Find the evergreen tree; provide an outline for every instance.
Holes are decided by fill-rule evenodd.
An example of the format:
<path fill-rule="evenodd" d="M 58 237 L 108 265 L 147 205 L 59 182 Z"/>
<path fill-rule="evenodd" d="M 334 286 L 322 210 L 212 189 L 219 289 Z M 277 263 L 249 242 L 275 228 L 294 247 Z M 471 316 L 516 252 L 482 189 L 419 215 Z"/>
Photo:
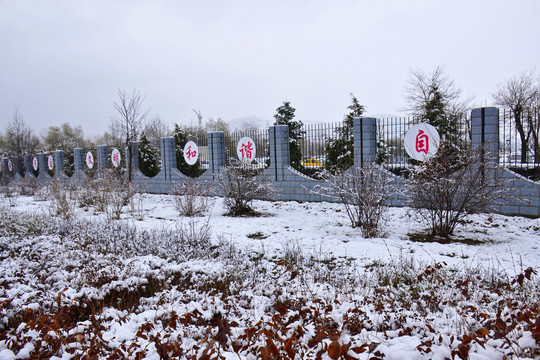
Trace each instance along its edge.
<path fill-rule="evenodd" d="M 343 126 L 336 128 L 337 138 L 330 138 L 326 146 L 326 159 L 325 166 L 328 171 L 333 174 L 340 173 L 354 165 L 354 139 L 353 120 L 360 117 L 364 114 L 365 106 L 361 105 L 355 96 L 351 93 L 352 103 L 346 108 L 350 110 L 344 119 Z"/>
<path fill-rule="evenodd" d="M 185 145 L 189 140 L 189 134 L 178 126 L 177 124 L 174 124 L 174 135 L 176 146 L 176 150 L 177 166 L 181 173 L 187 176 L 194 178 L 199 176 L 205 171 L 200 168 L 200 161 L 199 158 L 194 165 L 188 165 L 184 158 L 183 151 Z"/>
<path fill-rule="evenodd" d="M 145 132 L 142 132 L 140 139 L 138 157 L 139 155 L 139 168 L 142 173 L 148 177 L 152 177 L 158 174 L 160 170 L 160 163 L 157 150 L 153 144 L 148 140 Z"/>
<path fill-rule="evenodd" d="M 274 115 L 275 121 L 274 125 L 288 125 L 289 129 L 290 158 L 292 167 L 300 171 L 304 167 L 301 165 L 302 155 L 300 144 L 300 140 L 303 136 L 304 132 L 302 129 L 303 125 L 302 121 L 293 120 L 294 118 L 295 109 L 291 106 L 289 101 L 284 101 L 282 105 L 276 109 L 276 114 Z"/>
<path fill-rule="evenodd" d="M 470 98 L 463 99 L 461 89 L 457 88 L 452 80 L 445 75 L 442 67 L 437 67 L 432 73 L 428 75 L 419 70 L 411 71 L 405 98 L 408 104 L 405 110 L 410 112 L 416 118 L 422 122 L 426 122 L 437 128 L 442 139 L 461 149 L 466 145 L 463 141 L 463 135 L 466 129 L 463 128 L 461 119 L 465 116 L 469 109 Z"/>

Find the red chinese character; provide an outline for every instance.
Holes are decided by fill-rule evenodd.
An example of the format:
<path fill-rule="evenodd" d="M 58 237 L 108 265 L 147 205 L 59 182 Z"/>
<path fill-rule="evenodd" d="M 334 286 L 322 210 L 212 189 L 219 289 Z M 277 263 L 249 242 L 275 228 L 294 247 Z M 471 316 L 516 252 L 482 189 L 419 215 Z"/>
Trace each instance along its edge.
<path fill-rule="evenodd" d="M 88 154 L 88 164 L 93 165 L 92 156 L 91 154 Z"/>
<path fill-rule="evenodd" d="M 425 134 L 423 130 L 419 130 L 418 134 L 416 137 L 416 151 L 419 152 L 424 152 L 427 156 L 429 149 L 429 138 L 427 134 Z"/>
<path fill-rule="evenodd" d="M 241 144 L 240 152 L 241 152 L 243 158 L 251 159 L 252 157 L 253 143 L 252 143 L 248 141 L 247 145 L 245 144 Z"/>
<path fill-rule="evenodd" d="M 119 153 L 115 152 L 113 155 L 113 160 L 112 158 L 113 163 L 118 164 L 120 163 L 119 157 Z"/>
<path fill-rule="evenodd" d="M 186 155 L 189 161 L 193 156 L 194 158 L 197 154 L 197 153 L 194 149 L 192 152 L 191 147 L 190 145 L 187 149 L 186 154 Z"/>

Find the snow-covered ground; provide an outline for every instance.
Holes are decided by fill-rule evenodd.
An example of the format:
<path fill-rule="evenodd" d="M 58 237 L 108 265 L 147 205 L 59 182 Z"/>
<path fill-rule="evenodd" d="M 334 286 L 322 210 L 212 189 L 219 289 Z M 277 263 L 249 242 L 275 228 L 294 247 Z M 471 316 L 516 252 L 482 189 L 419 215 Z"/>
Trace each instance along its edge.
<path fill-rule="evenodd" d="M 411 242 L 409 234 L 422 232 L 425 227 L 410 208 L 392 208 L 388 210 L 383 238 L 363 239 L 360 230 L 352 228 L 341 204 L 255 201 L 253 206 L 262 216 L 234 218 L 224 215 L 223 198 L 210 198 L 208 214 L 194 220 L 179 216 L 169 195 L 141 195 L 135 214 L 124 209 L 117 232 L 137 231 L 141 249 L 128 252 L 112 247 L 95 247 L 91 242 L 110 233 L 105 216 L 91 209 L 77 208 L 75 218 L 68 221 L 50 217 L 55 233 L 12 230 L 5 218 L 1 224 L 2 334 L 0 341 L 0 359 L 28 358 L 40 349 L 52 358 L 107 358 L 184 358 L 269 359 L 279 353 L 282 357 L 350 359 L 443 359 L 447 358 L 502 359 L 505 355 L 526 358 L 538 355 L 540 321 L 537 301 L 540 296 L 537 276 L 531 271 L 540 268 L 540 219 L 484 214 L 470 216 L 466 223 L 457 228 L 453 243 Z M 209 240 L 197 242 L 178 256 L 169 256 L 173 242 L 163 240 L 163 252 L 154 244 L 146 253 L 142 248 L 165 234 L 186 231 L 190 228 L 208 230 Z M 5 213 L 20 219 L 49 213 L 50 203 L 29 197 L 1 198 Z M 529 321 L 522 316 L 508 333 L 498 334 L 497 319 L 511 323 L 518 308 L 532 312 Z M 66 317 L 62 303 L 75 309 L 96 305 L 91 315 Z M 526 276 L 527 287 L 518 289 L 514 280 Z M 129 304 L 130 291 L 143 293 L 137 301 Z M 497 303 L 512 298 L 517 304 Z M 215 248 L 217 252 L 206 251 L 197 247 Z M 499 283 L 500 289 L 490 288 Z"/>

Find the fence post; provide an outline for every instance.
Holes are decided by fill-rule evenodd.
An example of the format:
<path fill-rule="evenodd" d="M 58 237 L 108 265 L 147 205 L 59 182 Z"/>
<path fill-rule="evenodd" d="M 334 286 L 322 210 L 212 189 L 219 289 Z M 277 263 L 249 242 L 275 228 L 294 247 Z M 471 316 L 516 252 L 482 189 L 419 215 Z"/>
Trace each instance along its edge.
<path fill-rule="evenodd" d="M 83 152 L 83 148 L 74 148 L 73 150 L 74 164 L 74 168 L 73 179 L 75 180 L 81 185 L 82 183 L 84 171 L 85 158 L 85 154 Z"/>
<path fill-rule="evenodd" d="M 2 158 L 1 161 L 0 165 L 1 177 L 6 179 L 6 182 L 8 178 L 9 180 L 8 162 L 8 158 Z"/>
<path fill-rule="evenodd" d="M 32 163 L 33 157 L 30 155 L 24 155 L 24 166 L 25 170 L 23 178 L 29 178 L 33 177 L 31 175 L 33 171 L 33 168 Z"/>
<path fill-rule="evenodd" d="M 13 177 L 14 179 L 18 179 L 22 177 L 21 172 L 22 174 L 22 170 L 20 164 L 20 157 L 16 156 L 18 157 L 14 157 L 11 159 L 13 171 Z"/>
<path fill-rule="evenodd" d="M 377 147 L 377 128 L 376 124 L 377 122 L 376 118 L 353 118 L 354 142 L 354 163 L 356 167 L 363 167 L 376 161 Z"/>
<path fill-rule="evenodd" d="M 270 164 L 269 171 L 272 175 L 275 181 L 284 181 L 284 169 L 290 165 L 289 129 L 287 125 L 276 125 L 269 128 L 270 158 Z"/>
<path fill-rule="evenodd" d="M 218 174 L 221 168 L 225 166 L 225 132 L 212 132 L 208 134 L 208 143 L 209 149 L 208 153 L 209 157 L 209 170 L 212 175 Z M 236 151 L 236 149 L 233 150 Z"/>
<path fill-rule="evenodd" d="M 483 160 L 497 164 L 499 163 L 499 109 L 495 107 L 486 107 L 484 108 L 476 108 L 472 110 L 471 117 L 471 137 L 472 149 L 476 149 L 481 148 Z"/>
<path fill-rule="evenodd" d="M 45 184 L 46 180 L 47 180 L 51 177 L 47 174 L 48 165 L 47 167 L 47 157 L 45 153 L 41 152 L 42 153 L 38 153 L 38 170 L 39 168 L 38 178 L 42 184 Z"/>
<path fill-rule="evenodd" d="M 161 155 L 161 169 L 164 175 L 164 179 L 170 179 L 172 175 L 172 170 L 177 168 L 176 150 L 175 137 L 164 137 L 160 139 Z"/>
<path fill-rule="evenodd" d="M 64 151 L 60 150 L 56 150 L 54 153 L 54 166 L 55 170 L 54 177 L 58 179 L 63 179 L 67 177 L 64 172 L 63 166 L 64 164 Z"/>
<path fill-rule="evenodd" d="M 107 169 L 108 165 L 108 146 L 106 145 L 98 145 L 97 148 L 97 159 L 98 169 L 99 171 L 103 171 Z"/>

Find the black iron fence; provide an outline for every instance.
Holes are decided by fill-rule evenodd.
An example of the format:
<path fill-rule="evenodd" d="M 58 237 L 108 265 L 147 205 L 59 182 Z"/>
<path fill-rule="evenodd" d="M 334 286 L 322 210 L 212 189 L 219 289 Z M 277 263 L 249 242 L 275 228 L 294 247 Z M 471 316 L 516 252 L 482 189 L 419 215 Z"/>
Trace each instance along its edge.
<path fill-rule="evenodd" d="M 347 124 L 343 122 L 332 122 L 334 123 L 316 124 L 305 124 L 300 131 L 301 137 L 291 145 L 291 165 L 303 174 L 316 178 L 320 177 L 323 171 L 327 170 L 332 172 L 345 169 L 353 165 L 354 149 L 352 124 Z M 293 149 L 297 146 L 297 150 Z"/>
<path fill-rule="evenodd" d="M 414 125 L 423 122 L 417 118 L 409 117 L 397 117 L 393 118 L 377 118 L 377 147 L 376 162 L 383 165 L 386 168 L 398 174 L 403 174 L 414 163 L 405 151 L 404 141 L 405 135 L 410 128 Z M 434 127 L 438 129 L 441 140 L 446 138 L 461 147 L 465 149 L 470 146 L 470 138 L 471 134 L 470 123 L 470 119 L 466 117 L 462 117 Z"/>
<path fill-rule="evenodd" d="M 260 130 L 238 131 L 225 134 L 225 148 L 226 164 L 230 165 L 241 164 L 239 163 L 249 164 L 255 169 L 263 169 L 269 166 L 270 162 L 270 153 L 269 134 L 268 129 L 264 129 Z"/>
<path fill-rule="evenodd" d="M 187 137 L 188 141 L 192 141 L 196 143 L 199 152 L 198 157 L 198 162 L 200 170 L 205 170 L 209 168 L 209 151 L 208 138 L 208 134 L 204 132 L 198 132 L 194 134 L 189 134 Z"/>
<path fill-rule="evenodd" d="M 540 180 L 540 107 L 532 108 L 521 112 L 517 112 L 507 109 L 501 109 L 499 116 L 500 121 L 499 128 L 500 139 L 499 154 L 499 163 L 508 168 L 525 176 L 535 180 Z"/>

